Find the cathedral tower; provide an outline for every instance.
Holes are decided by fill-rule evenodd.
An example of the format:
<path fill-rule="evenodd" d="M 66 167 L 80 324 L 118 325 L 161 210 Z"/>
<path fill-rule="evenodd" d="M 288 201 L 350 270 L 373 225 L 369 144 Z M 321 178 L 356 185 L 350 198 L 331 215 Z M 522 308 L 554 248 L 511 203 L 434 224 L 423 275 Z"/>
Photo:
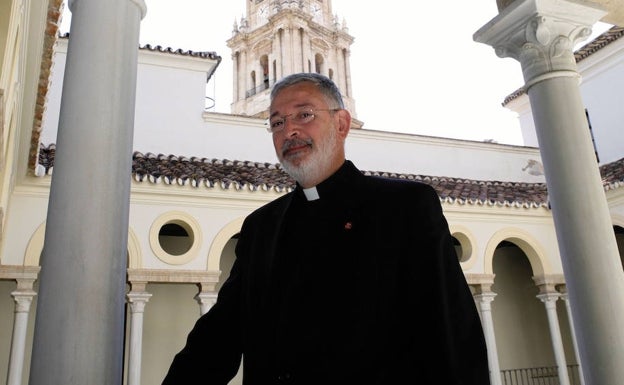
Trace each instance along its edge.
<path fill-rule="evenodd" d="M 315 72 L 328 76 L 337 84 L 341 91 L 346 107 L 352 114 L 355 127 L 361 127 L 361 122 L 357 121 L 351 83 L 349 56 L 353 37 L 349 35 L 345 23 L 339 22 L 337 16 L 332 15 L 331 0 L 246 0 L 246 16 L 234 24 L 233 35 L 227 42 L 228 47 L 232 49 L 233 69 L 233 94 L 232 113 L 251 116 L 267 117 L 270 89 L 275 82 L 290 74 L 300 72 Z"/>

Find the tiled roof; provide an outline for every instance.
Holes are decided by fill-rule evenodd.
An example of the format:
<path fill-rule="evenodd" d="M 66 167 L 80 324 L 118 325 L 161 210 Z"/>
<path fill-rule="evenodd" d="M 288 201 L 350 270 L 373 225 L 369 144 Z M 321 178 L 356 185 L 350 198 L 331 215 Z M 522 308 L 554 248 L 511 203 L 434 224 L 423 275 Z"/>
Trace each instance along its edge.
<path fill-rule="evenodd" d="M 574 54 L 575 59 L 577 63 L 585 59 L 601 49 L 624 36 L 624 27 L 614 26 L 603 33 L 593 40 L 576 51 Z M 525 94 L 525 89 L 521 87 L 506 97 L 502 103 L 502 106 L 505 106 L 512 101 L 524 94 Z"/>
<path fill-rule="evenodd" d="M 216 60 L 220 61 L 222 59 L 216 52 L 210 51 L 196 51 L 188 50 L 176 49 L 169 47 L 165 47 L 157 45 L 146 44 L 138 48 L 141 50 L 177 55 L 186 56 L 196 57 L 200 58 Z M 70 35 L 68 31 L 64 33 L 59 35 L 59 38 L 64 39 L 68 39 Z"/>
<path fill-rule="evenodd" d="M 224 189 L 248 189 L 252 191 L 262 190 L 289 191 L 295 187 L 295 183 L 282 169 L 279 164 L 221 159 L 213 159 L 194 157 L 177 157 L 179 156 L 134 152 L 132 162 L 132 177 L 138 182 L 172 184 L 211 188 L 218 186 Z M 484 181 L 436 176 L 430 176 L 373 171 L 363 171 L 364 174 L 419 181 L 433 186 L 443 202 L 497 206 L 510 206 L 531 208 L 548 207 L 547 187 L 545 183 L 524 183 L 493 181 Z M 624 158 L 600 167 L 605 190 L 624 187 Z M 39 154 L 39 164 L 45 168 L 45 174 L 51 175 L 54 163 L 55 145 L 41 146 Z"/>
<path fill-rule="evenodd" d="M 184 56 L 188 56 L 216 60 L 221 60 L 221 57 L 212 51 L 202 51 L 198 52 L 189 50 L 175 49 L 168 47 L 163 47 L 159 45 L 154 46 L 147 44 L 138 48 L 141 50 L 146 50 L 156 52 L 172 54 Z"/>
<path fill-rule="evenodd" d="M 132 162 L 132 177 L 138 182 L 172 184 L 212 188 L 218 186 L 224 189 L 274 190 L 280 192 L 292 190 L 295 186 L 294 180 L 284 172 L 279 164 L 221 159 L 213 159 L 194 157 L 181 157 L 170 155 L 134 152 Z M 467 179 L 374 171 L 363 171 L 364 174 L 401 179 L 416 180 L 433 186 L 442 200 L 451 203 L 527 207 L 548 207 L 547 187 L 545 183 L 528 183 L 493 181 L 484 181 Z M 624 158 L 617 161 L 601 166 L 600 170 L 605 190 L 615 189 L 624 186 Z M 51 174 L 54 165 L 55 145 L 41 146 L 39 154 L 39 164 L 45 168 L 45 174 Z"/>

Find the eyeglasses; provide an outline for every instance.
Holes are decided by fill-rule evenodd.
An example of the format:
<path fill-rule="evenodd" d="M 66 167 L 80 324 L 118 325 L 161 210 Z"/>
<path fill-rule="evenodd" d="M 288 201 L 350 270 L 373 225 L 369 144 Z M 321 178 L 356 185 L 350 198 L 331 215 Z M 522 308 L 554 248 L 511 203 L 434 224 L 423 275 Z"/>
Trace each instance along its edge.
<path fill-rule="evenodd" d="M 316 109 L 306 108 L 294 113 L 286 115 L 280 117 L 276 116 L 269 119 L 267 123 L 267 131 L 270 133 L 275 133 L 281 131 L 285 126 L 287 118 L 293 123 L 300 125 L 304 125 L 308 124 L 314 120 L 316 116 L 316 112 L 322 111 L 335 112 L 340 110 L 340 108 L 334 109 Z"/>

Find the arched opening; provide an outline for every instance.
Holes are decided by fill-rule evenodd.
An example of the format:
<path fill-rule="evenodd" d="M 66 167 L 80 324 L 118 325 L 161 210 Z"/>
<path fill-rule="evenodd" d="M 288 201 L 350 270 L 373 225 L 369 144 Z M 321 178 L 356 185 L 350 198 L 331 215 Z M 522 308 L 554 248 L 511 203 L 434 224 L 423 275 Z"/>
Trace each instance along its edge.
<path fill-rule="evenodd" d="M 545 305 L 536 297 L 540 292 L 533 279 L 534 273 L 529 259 L 523 250 L 515 243 L 505 240 L 496 245 L 493 260 L 493 270 L 495 277 L 492 289 L 497 295 L 492 305 L 492 315 L 494 324 L 500 367 L 503 377 L 512 377 L 520 375 L 536 376 L 540 373 L 557 376 L 557 368 Z M 569 365 L 574 363 L 574 352 L 566 309 L 564 301 L 557 301 L 557 314 L 559 321 L 561 335 Z"/>

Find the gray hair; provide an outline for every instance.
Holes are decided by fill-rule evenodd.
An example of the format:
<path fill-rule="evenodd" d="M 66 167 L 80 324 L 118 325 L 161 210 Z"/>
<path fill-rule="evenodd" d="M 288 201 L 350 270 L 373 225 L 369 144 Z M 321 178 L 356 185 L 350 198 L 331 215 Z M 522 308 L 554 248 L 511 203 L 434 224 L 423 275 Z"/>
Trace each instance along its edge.
<path fill-rule="evenodd" d="M 271 103 L 279 92 L 285 88 L 302 82 L 308 82 L 314 84 L 323 95 L 330 107 L 344 109 L 344 103 L 339 89 L 335 83 L 329 78 L 323 75 L 316 73 L 294 73 L 283 78 L 274 85 L 270 95 Z"/>

